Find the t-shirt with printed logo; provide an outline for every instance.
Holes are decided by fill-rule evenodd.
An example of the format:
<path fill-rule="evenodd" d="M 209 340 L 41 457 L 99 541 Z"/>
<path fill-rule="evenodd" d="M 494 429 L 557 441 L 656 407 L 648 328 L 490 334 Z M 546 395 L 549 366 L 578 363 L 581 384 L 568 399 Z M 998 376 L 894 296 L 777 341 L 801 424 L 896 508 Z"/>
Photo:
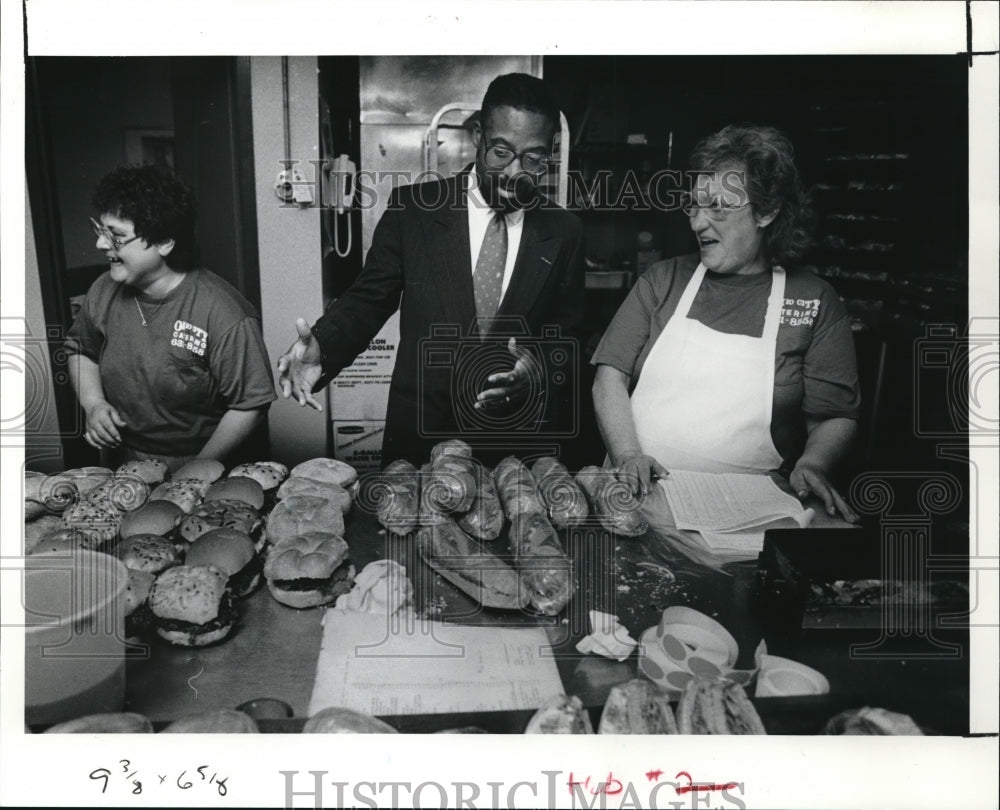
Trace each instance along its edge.
<path fill-rule="evenodd" d="M 806 438 L 805 415 L 821 419 L 858 417 L 860 401 L 854 344 L 848 314 L 834 288 L 808 271 L 790 270 L 786 272 L 784 299 L 777 338 L 771 435 L 776 448 L 789 467 L 801 454 Z M 607 329 L 591 362 L 609 365 L 631 376 L 633 388 L 651 348 L 674 312 L 684 290 L 700 262 L 697 253 L 655 263 L 639 278 Z M 687 315 L 719 332 L 757 337 L 762 336 L 772 274 L 736 275 L 707 272 Z"/>
<path fill-rule="evenodd" d="M 265 406 L 276 398 L 269 361 L 256 309 L 229 284 L 211 271 L 198 269 L 187 272 L 179 284 L 160 301 L 153 301 L 104 274 L 92 285 L 64 343 L 69 354 L 82 354 L 98 364 L 105 396 L 127 424 L 121 431 L 124 445 L 145 453 L 178 456 L 196 454 L 209 439 L 226 410 L 250 410 Z"/>

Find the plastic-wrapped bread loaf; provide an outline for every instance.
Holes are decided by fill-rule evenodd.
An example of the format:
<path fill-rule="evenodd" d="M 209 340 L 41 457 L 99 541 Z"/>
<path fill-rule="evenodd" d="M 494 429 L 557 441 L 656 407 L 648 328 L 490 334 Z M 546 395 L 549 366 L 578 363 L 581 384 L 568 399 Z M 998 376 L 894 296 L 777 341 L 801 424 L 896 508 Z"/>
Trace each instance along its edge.
<path fill-rule="evenodd" d="M 430 462 L 432 467 L 441 456 L 450 456 L 462 458 L 472 458 L 472 452 L 471 447 L 465 442 L 459 439 L 449 439 L 438 443 L 431 449 L 430 456 Z"/>
<path fill-rule="evenodd" d="M 530 603 L 538 611 L 546 615 L 555 615 L 568 603 L 575 590 L 572 563 L 565 553 L 557 532 L 544 515 L 537 513 L 529 513 L 513 517 L 510 532 L 510 545 Z"/>
<path fill-rule="evenodd" d="M 545 511 L 534 478 L 522 462 L 515 457 L 509 456 L 502 460 L 494 470 L 494 480 L 501 503 L 508 518 L 512 520 L 518 515 L 537 514 L 544 515 Z"/>
<path fill-rule="evenodd" d="M 475 461 L 469 456 L 458 455 L 451 451 L 458 449 L 452 441 L 438 444 L 432 450 L 430 467 L 431 475 L 423 481 L 427 489 L 427 497 L 430 504 L 438 511 L 446 513 L 463 513 L 469 510 L 476 493 Z"/>
<path fill-rule="evenodd" d="M 443 512 L 431 498 L 431 489 L 429 485 L 432 475 L 431 464 L 425 464 L 420 468 L 419 475 L 420 489 L 418 513 L 418 525 L 422 527 L 437 525 L 448 520 L 448 516 Z"/>
<path fill-rule="evenodd" d="M 422 527 L 417 534 L 417 546 L 424 559 L 437 573 L 486 607 L 506 609 L 517 609 L 527 605 L 527 596 L 517 573 L 502 560 L 481 547 L 479 543 L 469 537 L 451 520 L 446 517 L 439 523 Z"/>
<path fill-rule="evenodd" d="M 503 525 L 504 515 L 493 481 L 491 472 L 477 463 L 476 471 L 477 490 L 470 509 L 458 519 L 458 524 L 465 532 L 481 540 L 493 540 L 499 537 Z"/>
<path fill-rule="evenodd" d="M 401 459 L 391 463 L 384 469 L 379 485 L 378 498 L 376 504 L 376 516 L 380 523 L 389 531 L 396 535 L 402 536 L 412 531 L 417 524 L 420 496 L 419 473 L 410 462 Z"/>
<path fill-rule="evenodd" d="M 641 512 L 640 503 L 625 484 L 617 480 L 612 471 L 592 465 L 581 469 L 576 477 L 576 481 L 587 495 L 592 507 L 594 514 L 598 516 L 603 526 L 612 532 L 626 536 L 637 536 L 647 532 L 648 524 Z"/>
<path fill-rule="evenodd" d="M 581 522 L 590 514 L 586 497 L 583 492 L 573 480 L 566 468 L 555 457 L 543 457 L 534 462 L 531 472 L 537 484 L 538 490 L 552 522 L 557 528 L 563 528 Z"/>

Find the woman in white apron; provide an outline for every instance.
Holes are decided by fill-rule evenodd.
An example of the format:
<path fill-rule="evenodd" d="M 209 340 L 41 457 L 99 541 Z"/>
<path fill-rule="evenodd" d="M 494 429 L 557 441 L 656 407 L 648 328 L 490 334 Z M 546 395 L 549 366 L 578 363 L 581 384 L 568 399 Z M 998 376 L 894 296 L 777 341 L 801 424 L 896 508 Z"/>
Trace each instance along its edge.
<path fill-rule="evenodd" d="M 598 367 L 593 392 L 598 421 L 611 462 L 637 491 L 648 492 L 650 479 L 667 475 L 670 469 L 710 472 L 767 473 L 783 470 L 800 499 L 813 492 L 831 514 L 838 512 L 850 521 L 858 519 L 830 481 L 854 439 L 859 401 L 856 367 L 849 319 L 835 291 L 808 272 L 787 272 L 779 265 L 800 254 L 807 244 L 807 207 L 792 157 L 792 145 L 773 128 L 728 127 L 700 143 L 693 156 L 692 192 L 683 201 L 700 254 L 658 263 L 641 278 L 614 319 L 592 360 Z"/>

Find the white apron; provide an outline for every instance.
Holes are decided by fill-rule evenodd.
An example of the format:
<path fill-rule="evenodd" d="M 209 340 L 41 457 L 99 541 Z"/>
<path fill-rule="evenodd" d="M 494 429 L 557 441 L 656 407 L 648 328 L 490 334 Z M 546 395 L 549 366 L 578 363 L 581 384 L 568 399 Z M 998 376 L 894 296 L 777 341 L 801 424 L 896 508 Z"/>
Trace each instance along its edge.
<path fill-rule="evenodd" d="M 774 267 L 763 332 L 761 338 L 721 333 L 687 316 L 707 269 L 700 263 L 672 315 L 647 357 L 631 397 L 632 413 L 641 449 L 669 469 L 719 473 L 763 473 L 778 469 L 783 462 L 772 441 L 770 427 L 772 413 L 776 341 L 784 294 L 785 276 L 783 269 Z"/>

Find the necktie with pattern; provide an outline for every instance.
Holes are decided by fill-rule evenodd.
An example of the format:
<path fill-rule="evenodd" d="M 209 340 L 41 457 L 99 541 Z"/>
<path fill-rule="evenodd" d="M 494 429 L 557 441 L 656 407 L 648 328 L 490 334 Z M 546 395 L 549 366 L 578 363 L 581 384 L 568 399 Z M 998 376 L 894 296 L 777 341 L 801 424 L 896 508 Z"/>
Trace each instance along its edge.
<path fill-rule="evenodd" d="M 507 225 L 503 213 L 497 212 L 489 223 L 482 244 L 473 276 L 474 292 L 477 318 L 480 326 L 480 334 L 485 335 L 489 330 L 491 320 L 495 315 L 499 306 L 508 245 Z"/>

